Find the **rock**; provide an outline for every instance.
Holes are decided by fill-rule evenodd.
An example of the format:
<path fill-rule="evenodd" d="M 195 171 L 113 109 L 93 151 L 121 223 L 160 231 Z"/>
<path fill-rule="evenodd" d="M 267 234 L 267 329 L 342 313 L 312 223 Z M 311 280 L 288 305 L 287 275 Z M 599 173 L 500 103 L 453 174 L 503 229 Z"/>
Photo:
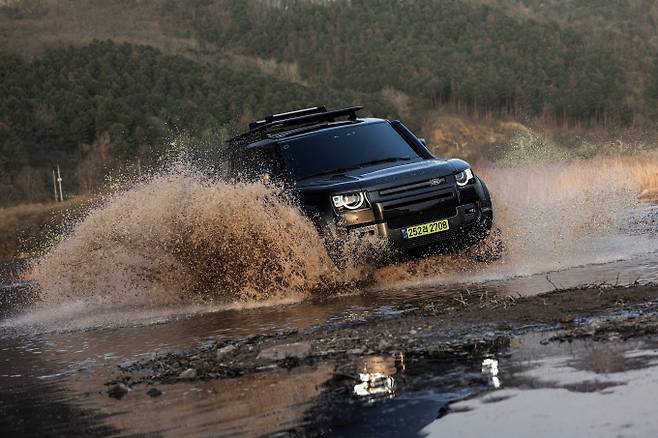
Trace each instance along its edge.
<path fill-rule="evenodd" d="M 159 396 L 162 395 L 162 392 L 158 389 L 154 387 L 152 387 L 147 391 L 147 395 L 154 398 Z"/>
<path fill-rule="evenodd" d="M 380 350 L 386 350 L 390 345 L 390 343 L 384 339 L 380 340 L 378 347 Z"/>
<path fill-rule="evenodd" d="M 349 355 L 359 355 L 363 354 L 364 349 L 355 348 L 357 349 L 352 349 L 347 351 L 346 353 Z"/>
<path fill-rule="evenodd" d="M 311 347 L 309 342 L 303 342 L 301 343 L 283 344 L 264 349 L 258 354 L 257 359 L 274 360 L 282 360 L 288 358 L 295 358 L 300 359 L 309 355 Z"/>
<path fill-rule="evenodd" d="M 413 329 L 412 328 L 409 332 L 410 335 L 415 335 L 417 334 L 417 330 Z"/>
<path fill-rule="evenodd" d="M 228 345 L 223 347 L 217 350 L 216 355 L 216 359 L 220 359 L 229 354 L 233 352 L 237 349 L 237 347 L 231 344 Z"/>
<path fill-rule="evenodd" d="M 194 380 L 197 376 L 197 372 L 194 368 L 190 368 L 180 373 L 178 377 L 180 379 Z"/>
<path fill-rule="evenodd" d="M 116 384 L 111 386 L 107 391 L 109 396 L 118 400 L 120 400 L 130 391 L 129 387 L 122 383 L 118 383 Z"/>

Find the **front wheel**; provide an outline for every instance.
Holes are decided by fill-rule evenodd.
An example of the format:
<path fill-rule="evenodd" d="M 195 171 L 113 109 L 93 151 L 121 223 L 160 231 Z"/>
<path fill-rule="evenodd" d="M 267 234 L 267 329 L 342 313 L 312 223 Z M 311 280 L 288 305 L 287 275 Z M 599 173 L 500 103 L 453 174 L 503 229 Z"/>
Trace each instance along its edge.
<path fill-rule="evenodd" d="M 477 225 L 470 236 L 472 240 L 468 250 L 470 256 L 474 261 L 489 263 L 498 260 L 504 255 L 505 249 L 505 245 L 502 232 L 499 228 L 492 226 L 492 220 L 489 218 Z"/>

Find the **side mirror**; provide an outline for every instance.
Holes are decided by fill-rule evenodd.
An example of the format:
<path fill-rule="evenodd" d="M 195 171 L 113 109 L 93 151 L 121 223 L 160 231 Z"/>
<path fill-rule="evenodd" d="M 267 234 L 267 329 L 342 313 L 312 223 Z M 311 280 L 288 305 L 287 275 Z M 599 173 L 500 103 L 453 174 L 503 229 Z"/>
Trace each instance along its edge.
<path fill-rule="evenodd" d="M 426 147 L 427 147 L 426 139 L 424 138 L 418 138 L 419 141 Z"/>

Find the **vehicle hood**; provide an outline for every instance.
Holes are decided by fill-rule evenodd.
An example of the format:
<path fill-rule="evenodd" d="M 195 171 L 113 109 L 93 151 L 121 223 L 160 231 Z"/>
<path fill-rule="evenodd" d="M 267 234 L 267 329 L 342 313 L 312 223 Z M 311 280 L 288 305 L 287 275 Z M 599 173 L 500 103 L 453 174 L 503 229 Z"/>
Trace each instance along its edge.
<path fill-rule="evenodd" d="M 448 160 L 431 159 L 413 162 L 371 166 L 349 171 L 342 174 L 327 175 L 298 182 L 295 187 L 301 192 L 327 192 L 336 193 L 361 190 L 365 191 L 378 190 L 401 185 L 424 181 L 432 178 L 448 176 L 459 172 L 470 166 L 466 162 L 456 159 Z"/>

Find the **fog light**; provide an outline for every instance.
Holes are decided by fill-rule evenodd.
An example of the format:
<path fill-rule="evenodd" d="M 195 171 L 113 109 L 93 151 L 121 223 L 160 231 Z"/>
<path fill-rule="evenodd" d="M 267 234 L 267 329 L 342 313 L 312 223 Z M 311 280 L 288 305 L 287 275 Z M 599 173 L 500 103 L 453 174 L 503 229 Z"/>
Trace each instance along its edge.
<path fill-rule="evenodd" d="M 352 228 L 354 229 L 350 230 L 360 237 L 375 236 L 378 234 L 376 225 L 370 225 L 361 227 L 356 228 Z"/>

